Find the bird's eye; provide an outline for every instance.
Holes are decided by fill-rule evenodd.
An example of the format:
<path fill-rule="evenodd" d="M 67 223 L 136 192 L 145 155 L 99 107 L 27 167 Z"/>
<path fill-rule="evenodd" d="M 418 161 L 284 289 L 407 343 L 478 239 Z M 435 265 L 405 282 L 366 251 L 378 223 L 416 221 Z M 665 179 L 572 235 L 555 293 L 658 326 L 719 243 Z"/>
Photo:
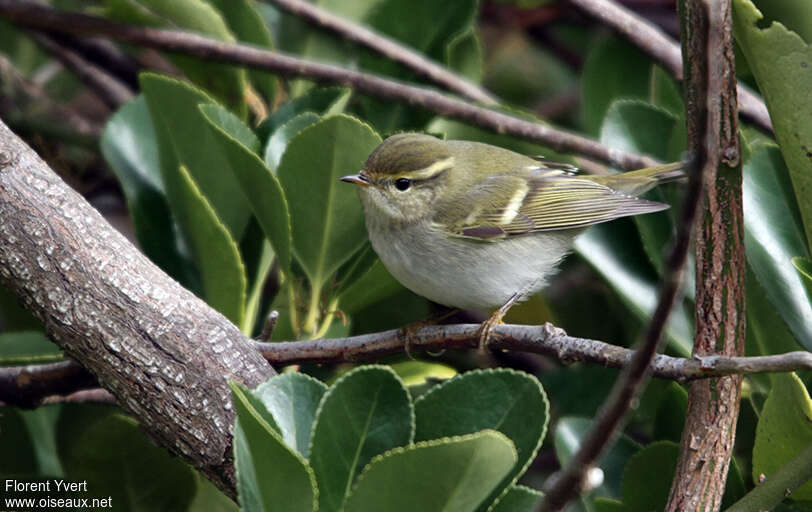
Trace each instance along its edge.
<path fill-rule="evenodd" d="M 406 191 L 411 185 L 411 180 L 406 178 L 400 178 L 395 181 L 395 186 L 397 190 L 402 191 Z"/>

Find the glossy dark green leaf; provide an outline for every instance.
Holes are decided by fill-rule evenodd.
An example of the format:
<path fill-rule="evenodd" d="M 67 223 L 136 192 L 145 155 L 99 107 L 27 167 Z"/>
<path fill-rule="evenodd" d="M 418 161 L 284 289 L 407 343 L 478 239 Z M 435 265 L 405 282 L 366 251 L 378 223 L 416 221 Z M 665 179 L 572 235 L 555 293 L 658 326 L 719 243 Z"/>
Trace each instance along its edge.
<path fill-rule="evenodd" d="M 812 401 L 802 381 L 793 373 L 781 373 L 771 376 L 772 388 L 762 410 L 757 427 L 755 443 L 753 449 L 753 464 L 752 473 L 754 481 L 758 481 L 760 475 L 769 476 L 800 453 L 803 449 L 812 444 Z M 796 500 L 812 500 L 812 480 L 794 491 L 792 497 Z"/>
<path fill-rule="evenodd" d="M 748 265 L 746 283 L 746 295 L 748 313 L 747 318 L 748 326 L 746 344 L 746 355 L 753 356 L 778 354 L 805 349 L 796 340 L 790 331 L 787 324 L 768 298 L 766 291 L 753 271 L 750 265 Z M 758 378 L 756 375 L 749 378 Z"/>
<path fill-rule="evenodd" d="M 351 94 L 351 89 L 339 87 L 316 88 L 304 95 L 300 96 L 285 103 L 278 108 L 264 121 L 260 124 L 256 131 L 258 136 L 264 145 L 272 134 L 280 127 L 298 115 L 308 112 L 312 112 L 320 115 L 337 114 L 342 112 Z"/>
<path fill-rule="evenodd" d="M 337 115 L 308 126 L 290 141 L 279 166 L 277 174 L 287 197 L 291 218 L 294 254 L 309 279 L 314 294 L 318 294 L 338 268 L 358 250 L 367 238 L 360 201 L 353 185 L 338 181 L 341 176 L 356 173 L 363 165 L 371 151 L 381 142 L 380 138 L 370 127 L 355 119 L 344 115 Z"/>
<path fill-rule="evenodd" d="M 396 449 L 374 459 L 364 471 L 349 497 L 345 508 L 346 512 L 402 512 L 419 510 L 423 511 L 470 512 L 476 509 L 513 467 L 516 462 L 516 454 L 511 442 L 507 437 L 496 431 L 488 430 L 464 436 L 427 441 Z"/>
<path fill-rule="evenodd" d="M 52 342 L 40 331 L 16 331 L 0 334 L 0 366 L 36 364 L 59 361 L 65 358 L 59 346 Z"/>
<path fill-rule="evenodd" d="M 187 170 L 180 166 L 173 209 L 179 222 L 187 234 L 189 243 L 201 274 L 204 298 L 209 305 L 216 309 L 237 325 L 247 332 L 250 326 L 243 325 L 247 292 L 247 279 L 237 245 L 224 224 L 220 221 L 211 205 L 203 195 Z"/>
<path fill-rule="evenodd" d="M 215 103 L 210 97 L 190 85 L 168 77 L 147 73 L 140 75 L 141 84 L 152 118 L 158 143 L 163 180 L 171 208 L 175 207 L 177 199 L 175 195 L 179 178 L 178 169 L 180 165 L 185 166 L 202 193 L 210 203 L 217 215 L 224 223 L 235 240 L 240 240 L 251 216 L 250 207 L 235 176 L 231 173 L 222 171 L 229 167 L 229 162 L 198 107 L 202 104 Z M 180 223 L 185 236 L 189 236 L 186 230 L 191 227 Z"/>
<path fill-rule="evenodd" d="M 473 24 L 466 30 L 459 33 L 450 40 L 446 46 L 445 55 L 445 63 L 451 69 L 456 71 L 462 76 L 475 83 L 481 81 L 483 73 L 483 64 L 482 45 L 475 26 Z"/>
<path fill-rule="evenodd" d="M 197 473 L 197 491 L 193 500 L 188 507 L 187 512 L 239 512 L 239 506 L 227 496 L 209 480 Z"/>
<path fill-rule="evenodd" d="M 157 27 L 177 28 L 199 33 L 226 42 L 236 42 L 234 37 L 220 13 L 204 0 L 106 0 L 108 17 L 132 25 L 143 25 Z M 245 95 L 246 77 L 242 68 L 187 56 L 169 55 L 172 62 L 182 70 L 187 77 L 198 86 L 209 92 L 222 103 L 241 115 L 246 113 Z"/>
<path fill-rule="evenodd" d="M 442 363 L 414 360 L 410 360 L 392 364 L 390 366 L 401 379 L 406 387 L 410 387 L 426 384 L 427 381 L 433 381 L 440 382 L 451 378 L 457 375 L 457 369 Z"/>
<path fill-rule="evenodd" d="M 186 510 L 196 491 L 196 479 L 193 470 L 178 458 L 172 456 L 164 449 L 157 446 L 141 432 L 136 421 L 120 414 L 111 414 L 95 422 L 78 433 L 67 449 L 67 457 L 63 458 L 65 473 L 73 481 L 87 480 L 88 490 L 92 492 L 94 497 L 112 497 L 115 509 L 134 511 L 175 510 Z"/>
<path fill-rule="evenodd" d="M 375 9 L 370 10 L 365 22 L 374 29 L 402 43 L 439 63 L 446 62 L 447 47 L 458 37 L 475 29 L 474 22 L 477 11 L 477 0 L 450 0 L 440 3 L 433 0 L 388 0 L 377 5 Z M 406 128 L 418 127 L 425 123 L 430 117 L 426 112 L 415 109 L 411 106 L 364 98 L 362 100 L 365 116 L 380 132 L 390 132 Z M 361 52 L 361 67 L 370 72 L 410 79 L 413 75 L 404 72 L 401 66 L 389 59 L 384 58 L 372 52 Z"/>
<path fill-rule="evenodd" d="M 623 473 L 622 486 L 623 502 L 628 512 L 649 512 L 653 510 L 664 510 L 667 502 L 679 452 L 679 444 L 671 441 L 658 441 L 647 446 L 631 457 Z"/>
<path fill-rule="evenodd" d="M 670 440 L 676 442 L 680 442 L 682 432 L 685 421 L 688 399 L 688 393 L 682 386 L 675 382 L 670 382 L 665 394 L 662 398 L 656 413 L 654 427 L 655 439 L 662 440 Z"/>
<path fill-rule="evenodd" d="M 615 35 L 604 39 L 593 46 L 585 61 L 581 77 L 581 96 L 587 134 L 597 135 L 611 103 L 618 99 L 647 99 L 649 92 L 650 60 L 638 49 Z"/>
<path fill-rule="evenodd" d="M 500 498 L 490 510 L 490 512 L 532 512 L 536 510 L 543 496 L 541 492 L 531 488 L 519 485 L 514 485 L 508 489 L 506 493 Z"/>
<path fill-rule="evenodd" d="M 248 389 L 233 381 L 230 384 L 237 417 L 233 441 L 238 495 L 242 510 L 263 511 L 310 512 L 316 510 L 318 502 L 318 492 L 313 472 L 303 457 L 292 448 L 286 445 L 278 432 L 267 420 L 267 411 L 259 411 L 262 406 Z"/>
<path fill-rule="evenodd" d="M 264 157 L 264 161 L 268 168 L 275 172 L 278 168 L 285 150 L 290 140 L 305 128 L 321 120 L 320 116 L 312 112 L 304 112 L 292 118 L 273 132 L 269 138 L 265 147 Z"/>
<path fill-rule="evenodd" d="M 516 465 L 486 502 L 485 507 L 495 500 L 502 492 L 515 483 L 534 457 L 544 437 L 549 419 L 549 405 L 545 394 L 538 380 L 528 374 L 506 369 L 492 369 L 467 372 L 433 388 L 414 402 L 416 419 L 415 440 L 422 441 L 443 437 L 467 434 L 486 429 L 493 429 L 501 432 L 510 438 L 516 449 L 518 459 Z"/>
<path fill-rule="evenodd" d="M 676 133 L 681 133 L 679 127 L 682 123 L 677 117 L 662 109 L 638 100 L 616 100 L 609 107 L 601 127 L 600 141 L 610 147 L 633 153 L 645 154 L 656 159 L 667 160 L 670 149 L 669 145 Z M 668 210 L 634 217 L 645 251 L 655 268 L 661 272 L 663 267 L 664 254 L 675 234 L 672 217 L 673 213 Z M 659 190 L 655 189 L 647 194 L 650 199 L 665 202 L 665 195 Z"/>
<path fill-rule="evenodd" d="M 759 144 L 750 148 L 749 158 L 745 159 L 743 171 L 743 204 L 745 215 L 745 240 L 748 262 L 760 284 L 764 287 L 767 296 L 786 323 L 797 340 L 808 349 L 812 349 L 812 307 L 803 282 L 792 264 L 792 257 L 808 255 L 798 211 L 794 204 L 791 185 L 779 151 L 776 146 Z"/>
<path fill-rule="evenodd" d="M 770 14 L 789 17 L 782 23 L 772 23 L 764 29 L 762 16 L 750 0 L 734 0 L 733 5 L 735 38 L 742 50 L 764 96 L 780 149 L 789 170 L 794 193 L 803 223 L 807 247 L 812 252 L 812 163 L 810 142 L 812 138 L 812 98 L 803 92 L 808 90 L 808 84 L 812 82 L 812 39 L 804 40 L 799 34 L 789 30 L 787 26 L 797 27 L 809 37 L 812 30 L 812 15 L 807 5 L 802 2 L 795 2 L 804 16 L 778 11 L 785 2 L 773 2 L 772 8 L 779 8 Z"/>
<path fill-rule="evenodd" d="M 273 48 L 272 38 L 268 27 L 259 13 L 254 2 L 250 0 L 206 0 L 216 8 L 224 19 L 228 27 L 238 41 L 262 48 L 269 49 Z M 265 95 L 268 100 L 272 100 L 277 91 L 277 80 L 274 75 L 263 70 L 248 70 L 250 81 Z"/>
<path fill-rule="evenodd" d="M 100 150 L 122 187 L 140 248 L 152 261 L 187 288 L 197 290 L 199 285 L 187 257 L 183 253 L 179 234 L 174 223 L 167 220 L 172 217 L 164 188 L 158 152 L 158 143 L 149 110 L 143 95 L 139 95 L 136 99 L 120 108 L 107 122 L 100 143 Z"/>
<path fill-rule="evenodd" d="M 642 448 L 639 444 L 624 434 L 622 434 L 606 454 L 601 457 L 598 466 L 603 472 L 604 480 L 601 486 L 594 492 L 598 495 L 620 497 L 621 477 L 624 468 L 631 457 Z M 556 455 L 562 466 L 568 464 L 580 446 L 583 439 L 591 428 L 593 421 L 589 419 L 569 416 L 560 418 L 556 425 L 553 438 Z"/>
<path fill-rule="evenodd" d="M 327 389 L 326 385 L 313 378 L 301 373 L 286 373 L 272 378 L 258 387 L 252 392 L 264 405 L 273 418 L 276 426 L 285 443 L 304 457 L 308 457 L 312 430 L 318 406 Z"/>
<path fill-rule="evenodd" d="M 657 303 L 657 281 L 652 272 L 645 272 L 647 263 L 642 255 L 637 254 L 635 239 L 630 237 L 620 221 L 594 226 L 575 240 L 575 247 L 579 254 L 602 275 L 631 311 L 643 321 L 649 320 Z M 678 353 L 684 356 L 690 355 L 693 343 L 692 313 L 679 303 L 672 312 L 665 331 L 670 347 Z"/>
<path fill-rule="evenodd" d="M 379 366 L 362 366 L 348 373 L 339 379 L 322 398 L 313 429 L 310 451 L 310 461 L 319 483 L 319 511 L 339 510 L 362 469 L 373 457 L 399 446 L 404 446 L 412 442 L 414 427 L 414 415 L 408 391 L 390 368 Z"/>
<path fill-rule="evenodd" d="M 227 161 L 230 170 L 237 179 L 265 235 L 270 241 L 282 271 L 289 275 L 291 258 L 291 231 L 287 200 L 278 179 L 264 164 L 255 151 L 259 149 L 259 141 L 253 137 L 253 133 L 235 117 L 221 107 L 214 105 L 204 105 L 200 107 L 204 118 L 212 130 L 215 139 Z M 241 138 L 251 143 L 250 147 L 241 142 Z"/>
<path fill-rule="evenodd" d="M 0 450 L 3 454 L 3 464 L 0 468 L 0 476 L 7 477 L 18 476 L 32 476 L 37 474 L 39 469 L 37 461 L 34 441 L 22 416 L 21 411 L 6 407 L 0 417 L 0 433 Z"/>
<path fill-rule="evenodd" d="M 808 295 L 812 301 L 812 262 L 809 258 L 797 257 L 792 258 L 792 264 L 798 272 L 806 288 Z"/>
<path fill-rule="evenodd" d="M 655 106 L 663 109 L 680 119 L 684 119 L 684 105 L 682 93 L 679 86 L 672 76 L 661 67 L 655 65 L 651 67 L 650 81 L 649 102 Z"/>

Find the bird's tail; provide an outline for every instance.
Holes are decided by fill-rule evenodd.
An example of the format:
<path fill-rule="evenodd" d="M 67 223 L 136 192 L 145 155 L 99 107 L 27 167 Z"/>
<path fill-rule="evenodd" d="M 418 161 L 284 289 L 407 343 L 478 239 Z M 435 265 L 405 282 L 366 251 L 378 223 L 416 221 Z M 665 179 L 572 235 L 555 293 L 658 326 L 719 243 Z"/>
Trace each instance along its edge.
<path fill-rule="evenodd" d="M 642 194 L 652 188 L 661 184 L 686 178 L 686 174 L 684 172 L 685 162 L 675 162 L 667 164 L 651 167 L 623 173 L 592 177 L 597 181 L 611 188 L 624 193 L 636 196 Z"/>

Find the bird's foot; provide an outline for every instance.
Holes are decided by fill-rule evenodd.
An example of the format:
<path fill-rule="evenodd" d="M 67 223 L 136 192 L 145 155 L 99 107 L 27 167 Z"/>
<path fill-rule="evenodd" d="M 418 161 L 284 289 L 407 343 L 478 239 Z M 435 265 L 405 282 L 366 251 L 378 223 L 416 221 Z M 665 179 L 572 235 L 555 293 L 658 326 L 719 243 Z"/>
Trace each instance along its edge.
<path fill-rule="evenodd" d="M 458 309 L 454 308 L 431 316 L 425 319 L 410 323 L 398 330 L 398 337 L 403 339 L 404 347 L 404 351 L 409 358 L 415 360 L 411 353 L 411 345 L 416 341 L 418 341 L 417 334 L 421 329 L 428 326 L 437 324 L 458 312 Z"/>
<path fill-rule="evenodd" d="M 524 296 L 520 293 L 516 293 L 503 305 L 499 308 L 486 320 L 482 323 L 477 331 L 478 341 L 478 346 L 479 350 L 483 351 L 487 348 L 493 329 L 500 324 L 503 324 L 502 319 L 511 307 L 520 300 Z"/>

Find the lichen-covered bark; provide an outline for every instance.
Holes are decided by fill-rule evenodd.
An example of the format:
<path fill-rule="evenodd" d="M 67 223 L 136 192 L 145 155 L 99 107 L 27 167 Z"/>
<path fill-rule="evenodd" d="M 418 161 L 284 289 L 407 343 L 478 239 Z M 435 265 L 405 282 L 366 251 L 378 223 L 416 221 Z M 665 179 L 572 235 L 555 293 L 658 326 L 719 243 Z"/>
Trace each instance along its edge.
<path fill-rule="evenodd" d="M 78 194 L 71 189 L 29 148 L 0 121 L 0 281 L 20 298 L 25 306 L 43 320 L 49 337 L 59 343 L 66 352 L 98 378 L 99 383 L 114 395 L 121 406 L 140 421 L 145 431 L 157 442 L 188 461 L 233 494 L 230 447 L 233 413 L 227 381 L 233 378 L 254 387 L 274 372 L 233 324 L 163 273 L 114 229 Z"/>
<path fill-rule="evenodd" d="M 741 189 L 742 182 L 736 112 L 735 76 L 730 0 L 684 0 L 683 5 L 683 36 L 687 79 L 688 145 L 704 164 L 704 213 L 696 222 L 696 300 L 694 357 L 723 355 L 730 356 L 743 355 L 745 330 L 745 262 Z M 691 382 L 686 422 L 681 442 L 681 451 L 667 511 L 715 511 L 720 507 L 732 450 L 739 407 L 741 376 L 729 376 Z"/>

